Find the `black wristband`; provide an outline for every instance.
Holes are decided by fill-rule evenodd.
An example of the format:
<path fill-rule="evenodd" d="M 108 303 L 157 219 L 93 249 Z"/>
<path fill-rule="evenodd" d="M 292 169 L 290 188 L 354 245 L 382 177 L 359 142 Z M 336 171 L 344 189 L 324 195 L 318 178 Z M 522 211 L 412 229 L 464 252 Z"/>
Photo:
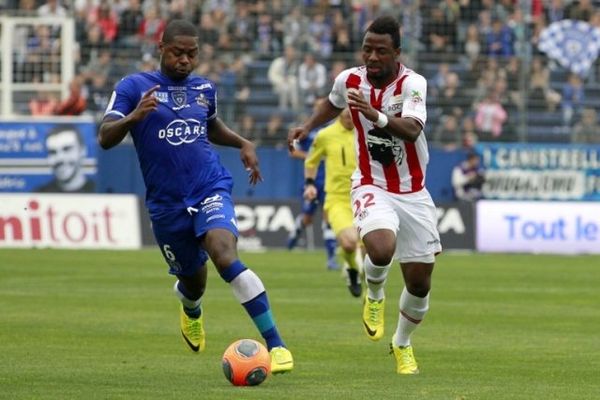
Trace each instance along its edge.
<path fill-rule="evenodd" d="M 306 178 L 305 181 L 305 186 L 311 185 L 316 186 L 315 181 L 315 179 L 313 178 Z"/>

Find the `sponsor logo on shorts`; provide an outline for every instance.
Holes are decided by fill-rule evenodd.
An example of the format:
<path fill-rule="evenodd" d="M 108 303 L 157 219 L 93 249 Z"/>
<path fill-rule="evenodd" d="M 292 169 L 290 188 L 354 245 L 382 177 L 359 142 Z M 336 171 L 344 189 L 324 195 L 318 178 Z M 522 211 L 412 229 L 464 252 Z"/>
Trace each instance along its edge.
<path fill-rule="evenodd" d="M 365 219 L 369 214 L 368 210 L 367 209 L 363 209 L 357 216 L 358 220 L 361 221 Z"/>

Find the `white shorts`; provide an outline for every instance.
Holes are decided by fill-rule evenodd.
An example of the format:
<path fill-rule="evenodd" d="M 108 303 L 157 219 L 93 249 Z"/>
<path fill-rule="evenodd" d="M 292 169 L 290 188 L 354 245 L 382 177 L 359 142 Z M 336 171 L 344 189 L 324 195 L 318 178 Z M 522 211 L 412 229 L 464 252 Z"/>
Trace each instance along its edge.
<path fill-rule="evenodd" d="M 404 194 L 393 194 L 373 185 L 359 186 L 351 192 L 354 221 L 361 239 L 369 232 L 380 229 L 392 230 L 396 235 L 396 249 L 394 257 L 402 263 L 429 260 L 434 261 L 434 255 L 440 253 L 442 249 L 437 224 L 437 211 L 429 193 L 426 189 L 414 193 Z"/>

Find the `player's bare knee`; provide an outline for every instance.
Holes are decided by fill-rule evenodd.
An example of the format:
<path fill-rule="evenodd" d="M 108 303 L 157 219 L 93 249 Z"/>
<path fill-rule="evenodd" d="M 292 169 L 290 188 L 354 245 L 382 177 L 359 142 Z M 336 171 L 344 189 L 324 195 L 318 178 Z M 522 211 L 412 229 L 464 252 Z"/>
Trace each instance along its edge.
<path fill-rule="evenodd" d="M 394 251 L 393 249 L 388 249 L 381 247 L 377 248 L 371 248 L 367 250 L 367 252 L 371 261 L 374 265 L 381 266 L 389 265 L 393 259 Z"/>
<path fill-rule="evenodd" d="M 408 284 L 407 282 L 406 287 L 408 292 L 413 295 L 417 297 L 423 298 L 427 296 L 430 290 L 430 285 L 428 284 Z"/>

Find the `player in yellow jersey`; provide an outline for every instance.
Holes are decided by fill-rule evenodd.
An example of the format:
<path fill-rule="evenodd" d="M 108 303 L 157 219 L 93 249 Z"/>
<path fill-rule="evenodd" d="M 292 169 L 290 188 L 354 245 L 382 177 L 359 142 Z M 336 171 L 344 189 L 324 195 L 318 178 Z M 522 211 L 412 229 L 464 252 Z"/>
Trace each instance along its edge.
<path fill-rule="evenodd" d="M 324 206 L 324 211 L 335 233 L 341 257 L 347 266 L 345 270 L 348 280 L 348 288 L 353 296 L 360 297 L 362 292 L 362 288 L 360 280 L 360 266 L 357 255 L 359 248 L 359 236 L 353 224 L 353 214 L 350 197 L 351 183 L 350 178 L 356 167 L 355 149 L 352 118 L 349 109 L 345 109 L 333 123 L 319 131 L 309 150 L 305 163 L 305 186 L 304 197 L 309 200 L 314 199 L 318 193 L 314 182 L 320 161 L 325 158 L 325 168 L 326 172 L 324 189 L 326 194 Z"/>

